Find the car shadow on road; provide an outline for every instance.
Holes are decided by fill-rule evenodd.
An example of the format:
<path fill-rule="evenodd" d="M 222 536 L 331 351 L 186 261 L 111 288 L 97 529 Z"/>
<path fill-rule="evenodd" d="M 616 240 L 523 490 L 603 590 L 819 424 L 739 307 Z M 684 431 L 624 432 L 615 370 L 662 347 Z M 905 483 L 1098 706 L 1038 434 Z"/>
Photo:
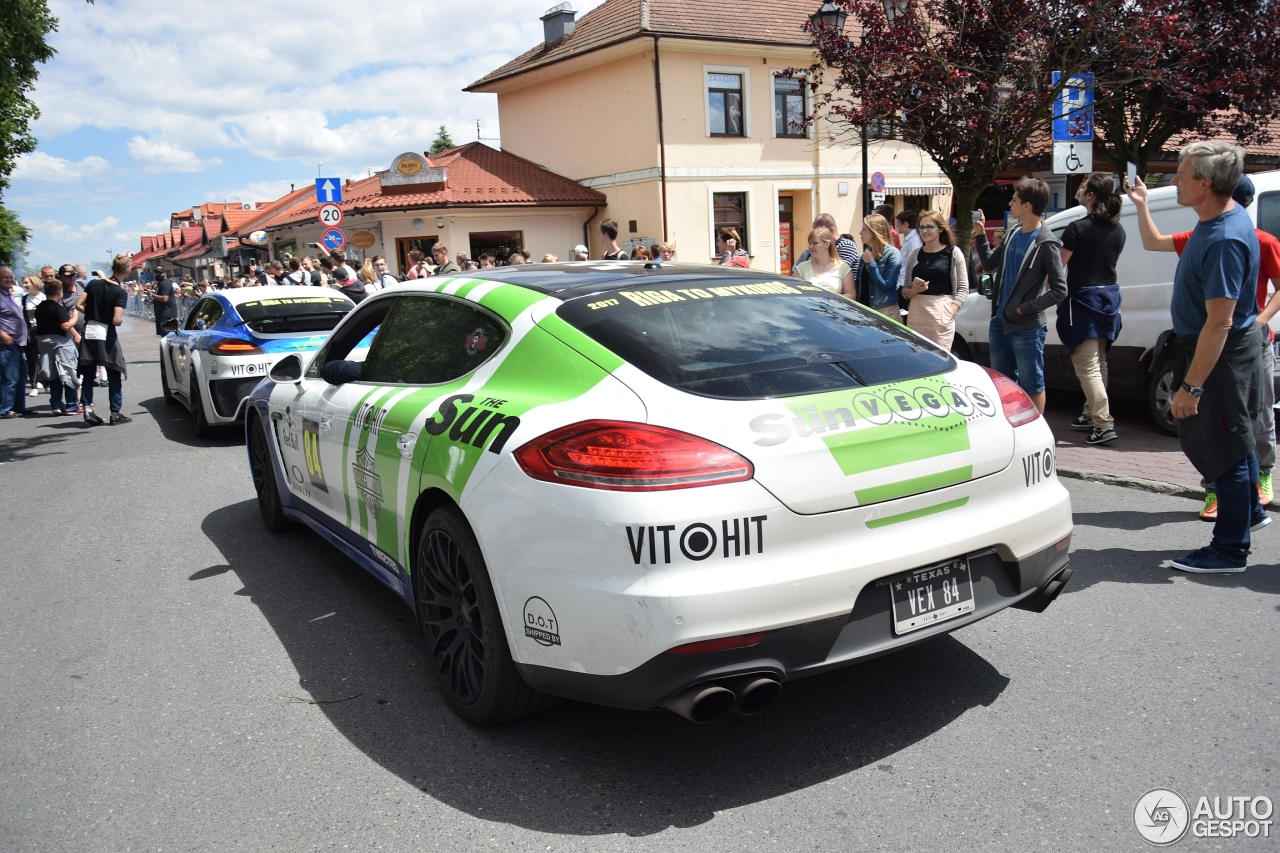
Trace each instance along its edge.
<path fill-rule="evenodd" d="M 893 754 L 934 735 L 972 708 L 992 705 L 1010 681 L 957 639 L 947 635 L 906 651 L 824 675 L 789 683 L 775 705 L 756 717 L 731 716 L 701 727 L 666 711 L 627 712 L 569 701 L 534 717 L 493 728 L 471 727 L 452 714 L 440 696 L 412 612 L 400 599 L 308 530 L 273 536 L 262 529 L 255 502 L 245 501 L 210 513 L 201 528 L 227 561 L 192 574 L 193 583 L 231 570 L 276 633 L 300 675 L 299 694 L 280 701 L 325 703 L 310 706 L 374 761 L 433 798 L 476 817 L 549 833 L 646 835 L 708 822 L 716 813 L 799 791 L 872 764 L 895 774 Z"/>
<path fill-rule="evenodd" d="M 1172 550 L 1148 551 L 1119 548 L 1093 550 L 1087 549 L 1071 550 L 1070 557 L 1073 574 L 1063 591 L 1063 595 L 1078 593 L 1099 583 L 1172 584 L 1175 578 L 1182 578 L 1205 586 L 1248 589 L 1266 594 L 1280 595 L 1280 567 L 1251 563 L 1246 572 L 1233 574 L 1201 574 L 1187 573 L 1163 565 L 1165 561 L 1186 555 L 1192 549 L 1186 548 Z"/>
<path fill-rule="evenodd" d="M 230 447 L 244 444 L 244 429 L 242 424 L 213 427 L 210 437 L 202 439 L 195 436 L 194 429 L 189 411 L 179 401 L 168 405 L 162 396 L 140 401 L 139 405 L 150 414 L 159 427 L 165 439 L 172 442 L 193 447 Z"/>
<path fill-rule="evenodd" d="M 1196 507 L 1186 512 L 1180 511 L 1147 512 L 1128 510 L 1120 510 L 1097 512 L 1073 512 L 1073 522 L 1075 526 L 1085 526 L 1132 531 L 1140 531 L 1167 524 L 1184 522 L 1195 519 L 1198 506 L 1189 502 L 1187 507 Z"/>

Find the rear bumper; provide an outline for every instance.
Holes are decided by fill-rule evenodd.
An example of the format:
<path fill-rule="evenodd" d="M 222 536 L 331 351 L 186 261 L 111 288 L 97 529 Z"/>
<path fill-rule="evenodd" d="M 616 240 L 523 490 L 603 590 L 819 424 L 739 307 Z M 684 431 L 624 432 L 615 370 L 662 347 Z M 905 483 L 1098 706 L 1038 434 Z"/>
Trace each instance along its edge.
<path fill-rule="evenodd" d="M 633 710 L 656 708 L 670 697 L 692 685 L 748 673 L 771 673 L 783 681 L 824 672 L 896 651 L 969 625 L 1008 607 L 1041 611 L 1059 594 L 1069 575 L 1067 547 L 1060 542 L 1018 561 L 1003 560 L 994 548 L 967 554 L 974 588 L 975 610 L 967 615 L 901 636 L 893 635 L 889 586 L 869 583 L 860 592 L 850 613 L 772 630 L 754 647 L 691 655 L 661 654 L 630 671 L 616 675 L 599 675 L 516 662 L 524 681 L 541 692 L 607 706 Z"/>

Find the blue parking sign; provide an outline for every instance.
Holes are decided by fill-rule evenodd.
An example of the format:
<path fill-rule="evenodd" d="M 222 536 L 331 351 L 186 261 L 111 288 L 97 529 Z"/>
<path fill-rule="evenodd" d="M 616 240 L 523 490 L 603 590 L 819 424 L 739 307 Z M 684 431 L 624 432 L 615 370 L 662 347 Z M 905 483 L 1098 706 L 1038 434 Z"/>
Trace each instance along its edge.
<path fill-rule="evenodd" d="M 1058 98 L 1054 101 L 1053 142 L 1090 142 L 1094 140 L 1094 73 L 1087 72 L 1073 75 L 1062 88 Z M 1053 83 L 1056 87 L 1062 79 L 1062 72 L 1053 72 Z"/>

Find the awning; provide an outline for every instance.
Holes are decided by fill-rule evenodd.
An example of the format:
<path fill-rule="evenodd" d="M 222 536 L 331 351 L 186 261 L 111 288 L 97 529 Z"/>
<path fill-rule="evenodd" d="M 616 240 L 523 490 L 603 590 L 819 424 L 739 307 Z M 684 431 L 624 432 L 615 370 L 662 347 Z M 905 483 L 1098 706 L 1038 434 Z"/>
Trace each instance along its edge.
<path fill-rule="evenodd" d="M 940 195 L 952 193 L 952 186 L 948 183 L 940 182 L 938 178 L 907 178 L 886 176 L 886 195 Z"/>

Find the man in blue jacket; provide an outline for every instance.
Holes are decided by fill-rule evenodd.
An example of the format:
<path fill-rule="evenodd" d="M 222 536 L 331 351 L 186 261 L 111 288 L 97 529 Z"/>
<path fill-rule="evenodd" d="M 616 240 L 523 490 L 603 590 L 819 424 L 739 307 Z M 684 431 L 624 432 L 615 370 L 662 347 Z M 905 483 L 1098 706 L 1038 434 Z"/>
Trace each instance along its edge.
<path fill-rule="evenodd" d="M 1060 254 L 1061 240 L 1044 226 L 1041 217 L 1050 199 L 1050 188 L 1042 181 L 1025 177 L 1017 182 L 1009 206 L 1012 216 L 1022 227 L 1006 237 L 996 249 L 991 249 L 983 231 L 978 231 L 975 242 L 983 269 L 993 271 L 992 316 L 989 332 L 990 363 L 993 369 L 1015 380 L 1042 413 L 1045 407 L 1044 348 L 1047 331 L 1046 310 L 1067 298 L 1066 276 Z"/>

